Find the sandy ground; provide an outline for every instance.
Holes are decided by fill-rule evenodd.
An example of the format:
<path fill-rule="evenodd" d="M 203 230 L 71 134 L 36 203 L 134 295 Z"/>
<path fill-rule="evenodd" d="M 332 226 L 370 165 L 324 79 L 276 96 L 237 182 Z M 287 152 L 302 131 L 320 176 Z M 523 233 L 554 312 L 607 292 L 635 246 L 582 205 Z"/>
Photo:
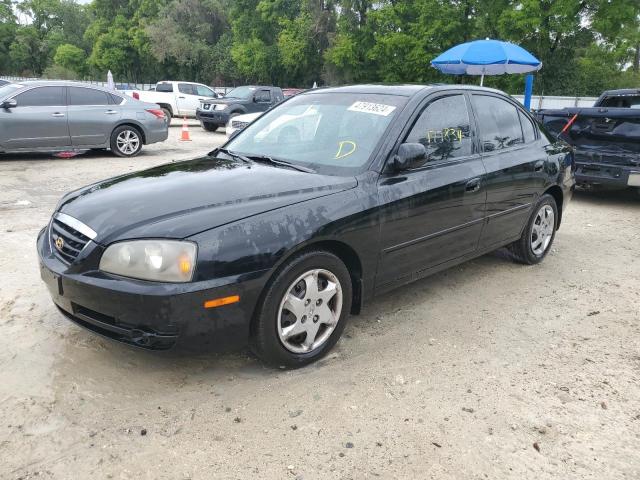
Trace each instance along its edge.
<path fill-rule="evenodd" d="M 629 193 L 600 195 L 579 193 L 569 207 L 550 256 L 538 267 L 522 267 L 496 252 L 376 299 L 360 316 L 352 318 L 334 352 L 318 364 L 296 371 L 271 370 L 244 352 L 226 354 L 148 353 L 100 339 L 67 322 L 55 309 L 39 277 L 34 236 L 47 221 L 59 197 L 68 190 L 105 177 L 207 152 L 224 138 L 191 125 L 192 144 L 177 143 L 180 128 L 172 128 L 168 142 L 147 147 L 139 158 L 128 160 L 97 153 L 66 160 L 34 155 L 0 156 L 0 479 L 214 479 L 364 479 L 368 478 L 447 479 L 640 479 L 640 196 Z"/>

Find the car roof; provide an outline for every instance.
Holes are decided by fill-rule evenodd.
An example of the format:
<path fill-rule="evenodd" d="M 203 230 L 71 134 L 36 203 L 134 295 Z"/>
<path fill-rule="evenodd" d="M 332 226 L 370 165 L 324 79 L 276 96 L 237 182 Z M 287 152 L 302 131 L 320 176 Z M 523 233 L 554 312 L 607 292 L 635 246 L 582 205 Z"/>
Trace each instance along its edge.
<path fill-rule="evenodd" d="M 326 93 L 346 93 L 369 94 L 382 94 L 404 96 L 409 97 L 432 90 L 434 91 L 451 90 L 464 90 L 483 91 L 497 93 L 504 95 L 502 91 L 485 87 L 469 85 L 443 84 L 427 84 L 423 85 L 413 84 L 396 84 L 392 85 L 374 84 L 363 84 L 361 85 L 353 85 L 337 87 L 327 87 L 308 90 L 301 94 Z"/>
<path fill-rule="evenodd" d="M 601 95 L 601 97 L 606 96 L 615 96 L 632 95 L 636 95 L 640 94 L 640 89 L 636 88 L 635 89 L 631 88 L 633 89 L 620 89 L 610 90 L 604 91 Z"/>
<path fill-rule="evenodd" d="M 99 85 L 76 81 L 52 80 L 29 80 L 27 81 L 16 82 L 17 85 L 21 85 L 25 87 L 42 86 L 65 86 L 88 87 L 93 88 L 105 91 L 111 93 L 117 94 L 117 91 L 109 89 Z"/>

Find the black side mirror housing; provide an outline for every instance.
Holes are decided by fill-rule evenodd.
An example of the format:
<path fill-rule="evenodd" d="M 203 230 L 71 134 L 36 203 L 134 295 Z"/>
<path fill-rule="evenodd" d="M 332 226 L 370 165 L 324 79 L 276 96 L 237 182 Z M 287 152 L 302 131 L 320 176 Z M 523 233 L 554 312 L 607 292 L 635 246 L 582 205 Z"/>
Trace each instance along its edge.
<path fill-rule="evenodd" d="M 0 105 L 0 108 L 7 109 L 9 109 L 17 107 L 17 101 L 14 99 L 4 100 Z"/>
<path fill-rule="evenodd" d="M 423 163 L 427 156 L 427 152 L 425 146 L 420 143 L 402 143 L 399 147 L 398 151 L 393 160 L 393 166 L 396 171 L 402 171 L 411 169 Z"/>

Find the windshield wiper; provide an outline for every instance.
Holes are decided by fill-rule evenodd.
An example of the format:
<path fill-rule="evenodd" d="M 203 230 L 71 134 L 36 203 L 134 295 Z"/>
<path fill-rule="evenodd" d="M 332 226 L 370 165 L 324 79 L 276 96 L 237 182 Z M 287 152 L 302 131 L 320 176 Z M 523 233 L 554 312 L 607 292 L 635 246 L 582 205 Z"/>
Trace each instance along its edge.
<path fill-rule="evenodd" d="M 250 164 L 254 163 L 249 159 L 249 158 L 245 156 L 229 150 L 224 148 L 218 148 L 216 152 L 216 153 L 221 152 L 233 158 L 238 159 L 245 163 Z"/>
<path fill-rule="evenodd" d="M 250 160 L 267 162 L 276 165 L 284 166 L 308 173 L 316 173 L 316 171 L 311 168 L 295 164 L 281 159 L 277 159 L 270 156 L 264 155 L 249 155 L 247 156 Z"/>

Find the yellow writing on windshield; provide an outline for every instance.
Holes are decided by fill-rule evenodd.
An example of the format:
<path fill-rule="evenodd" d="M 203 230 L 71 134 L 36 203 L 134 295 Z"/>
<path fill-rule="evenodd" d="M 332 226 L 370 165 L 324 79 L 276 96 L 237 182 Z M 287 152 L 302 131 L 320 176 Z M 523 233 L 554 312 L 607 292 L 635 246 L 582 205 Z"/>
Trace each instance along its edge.
<path fill-rule="evenodd" d="M 334 158 L 338 159 L 346 157 L 354 153 L 357 147 L 355 142 L 351 141 L 340 141 L 338 144 L 339 148 Z"/>

